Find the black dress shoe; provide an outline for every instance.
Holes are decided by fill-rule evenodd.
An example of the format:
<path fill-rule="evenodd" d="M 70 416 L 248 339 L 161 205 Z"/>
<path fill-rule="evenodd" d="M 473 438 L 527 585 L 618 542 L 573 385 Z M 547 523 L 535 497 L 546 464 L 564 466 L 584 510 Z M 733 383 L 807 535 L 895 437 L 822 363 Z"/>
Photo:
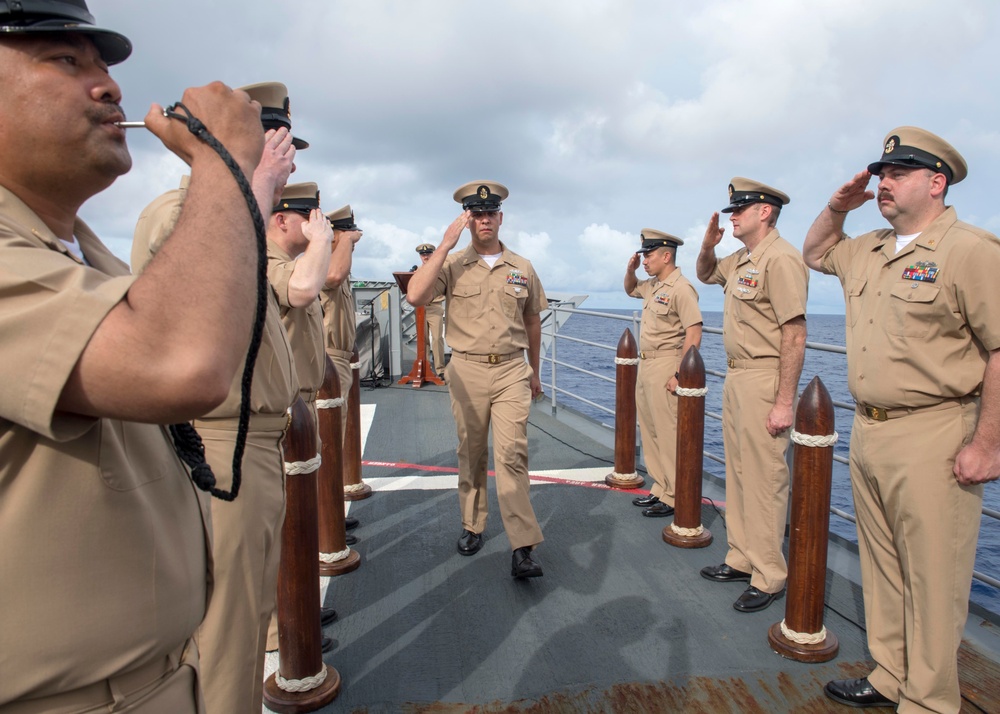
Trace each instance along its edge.
<path fill-rule="evenodd" d="M 826 696 L 842 704 L 858 708 L 879 707 L 895 707 L 896 703 L 881 694 L 871 686 L 867 678 L 859 679 L 835 680 L 827 683 L 824 689 Z"/>
<path fill-rule="evenodd" d="M 326 627 L 328 626 L 337 620 L 337 614 L 335 609 L 326 607 L 320 607 L 320 622 L 322 627 Z"/>
<path fill-rule="evenodd" d="M 658 498 L 650 493 L 649 495 L 635 498 L 631 501 L 634 506 L 646 508 L 660 502 Z"/>
<path fill-rule="evenodd" d="M 359 541 L 358 537 L 351 534 L 345 534 L 345 545 L 351 546 L 357 544 Z"/>
<path fill-rule="evenodd" d="M 752 574 L 737 570 L 724 563 L 716 566 L 708 566 L 700 570 L 701 576 L 707 579 L 718 582 L 745 581 L 749 582 Z"/>
<path fill-rule="evenodd" d="M 331 638 L 324 636 L 321 641 L 321 649 L 322 653 L 328 653 L 334 649 L 334 642 Z"/>
<path fill-rule="evenodd" d="M 526 578 L 539 577 L 543 575 L 542 567 L 538 562 L 532 559 L 532 550 L 531 546 L 526 546 L 514 550 L 512 556 L 512 564 L 511 573 L 512 577 L 520 579 Z"/>
<path fill-rule="evenodd" d="M 359 526 L 359 521 L 356 517 L 345 516 L 345 530 L 351 530 Z"/>
<path fill-rule="evenodd" d="M 765 609 L 775 600 L 779 598 L 784 594 L 784 589 L 775 593 L 768 593 L 760 590 L 753 586 L 749 586 L 733 604 L 734 609 L 740 612 L 757 612 Z"/>
<path fill-rule="evenodd" d="M 646 508 L 641 512 L 644 517 L 665 517 L 673 515 L 675 511 L 674 507 L 667 504 L 661 501 L 660 501 L 647 508 Z"/>
<path fill-rule="evenodd" d="M 484 536 L 480 533 L 474 533 L 464 528 L 462 534 L 457 543 L 457 549 L 460 554 L 469 556 L 474 554 L 480 550 L 484 543 Z"/>

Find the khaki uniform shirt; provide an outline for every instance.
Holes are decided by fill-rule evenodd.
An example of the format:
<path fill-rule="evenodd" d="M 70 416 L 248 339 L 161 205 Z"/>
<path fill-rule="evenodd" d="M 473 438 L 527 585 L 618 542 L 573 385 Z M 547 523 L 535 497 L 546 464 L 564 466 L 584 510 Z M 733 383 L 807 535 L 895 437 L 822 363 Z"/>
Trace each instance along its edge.
<path fill-rule="evenodd" d="M 864 405 L 888 408 L 920 407 L 936 404 L 947 398 L 965 397 L 980 391 L 989 351 L 1000 348 L 1000 279 L 1000 243 L 994 235 L 958 220 L 954 208 L 949 208 L 896 255 L 894 230 L 884 229 L 840 241 L 822 257 L 821 271 L 838 276 L 844 286 L 847 306 L 847 339 L 849 386 L 855 400 Z"/>
<path fill-rule="evenodd" d="M 340 284 L 332 288 L 325 288 L 319 293 L 323 312 L 323 320 L 325 339 L 325 348 L 327 352 L 336 351 L 352 353 L 355 347 L 356 325 L 353 293 L 350 286 L 350 280 L 346 277 Z"/>
<path fill-rule="evenodd" d="M 745 247 L 718 261 L 716 268 L 707 282 L 722 285 L 725 292 L 723 334 L 724 347 L 729 358 L 741 360 L 780 356 L 781 331 L 780 326 L 792 319 L 805 315 L 808 283 L 808 272 L 800 252 L 779 236 L 778 230 L 772 230 L 750 255 Z"/>
<path fill-rule="evenodd" d="M 687 278 L 682 275 L 680 268 L 675 268 L 662 283 L 656 276 L 638 282 L 630 295 L 644 300 L 640 334 L 640 351 L 653 351 L 679 348 L 683 346 L 686 329 L 703 322 L 698 303 L 698 295 L 694 287 Z"/>
<path fill-rule="evenodd" d="M 253 414 L 283 415 L 299 393 L 291 349 L 282 324 L 273 290 L 267 286 L 267 308 L 261 342 L 255 365 L 251 391 L 250 408 Z M 131 262 L 135 274 L 141 272 L 175 227 L 187 190 L 190 177 L 184 176 L 179 189 L 167 192 L 156 199 L 141 213 L 136 227 L 131 254 Z M 241 403 L 243 366 L 236 372 L 226 400 L 202 419 L 238 418 Z"/>
<path fill-rule="evenodd" d="M 51 695 L 88 685 L 164 657 L 191 637 L 205 614 L 211 571 L 206 497 L 196 489 L 174 451 L 164 427 L 59 412 L 56 406 L 68 377 L 97 327 L 135 280 L 81 220 L 73 228 L 90 268 L 73 258 L 40 218 L 10 192 L 0 187 L 0 321 L 3 325 L 0 354 L 4 372 L 0 385 L 0 544 L 0 706 L 18 698 Z"/>
<path fill-rule="evenodd" d="M 324 380 L 326 359 L 322 307 L 318 298 L 304 308 L 292 308 L 288 296 L 288 284 L 294 268 L 294 259 L 273 242 L 267 241 L 268 261 L 267 275 L 277 297 L 281 319 L 284 325 L 294 358 L 300 391 L 314 399 Z"/>
<path fill-rule="evenodd" d="M 501 242 L 502 254 L 491 270 L 480 257 L 471 243 L 464 251 L 449 255 L 435 283 L 433 297 L 447 295 L 446 314 L 448 341 L 453 350 L 473 354 L 508 354 L 528 348 L 528 339 L 522 316 L 538 314 L 548 306 L 541 283 L 530 262 L 524 258 L 510 251 Z"/>

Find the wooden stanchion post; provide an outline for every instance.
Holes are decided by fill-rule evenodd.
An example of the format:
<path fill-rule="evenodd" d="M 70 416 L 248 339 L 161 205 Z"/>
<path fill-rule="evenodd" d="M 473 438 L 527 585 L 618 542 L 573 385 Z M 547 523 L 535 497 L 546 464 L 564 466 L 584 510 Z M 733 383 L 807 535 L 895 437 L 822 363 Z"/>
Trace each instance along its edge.
<path fill-rule="evenodd" d="M 615 459 L 614 472 L 606 476 L 605 481 L 606 485 L 618 489 L 634 489 L 643 485 L 644 480 L 636 471 L 636 405 L 635 396 L 639 358 L 636 343 L 630 329 L 626 328 L 618 343 L 615 361 L 616 365 Z"/>
<path fill-rule="evenodd" d="M 684 548 L 698 548 L 710 545 L 713 539 L 711 532 L 702 525 L 701 518 L 705 411 L 706 377 L 704 362 L 697 347 L 691 347 L 682 360 L 679 370 L 677 394 L 678 402 L 677 406 L 675 508 L 674 521 L 662 530 L 662 538 L 667 544 Z"/>
<path fill-rule="evenodd" d="M 332 701 L 339 693 L 341 678 L 337 670 L 323 662 L 321 650 L 320 606 L 318 582 L 318 538 L 316 505 L 318 456 L 316 449 L 316 428 L 309 410 L 300 398 L 291 407 L 292 421 L 284 442 L 286 465 L 286 513 L 282 536 L 277 597 L 279 652 L 279 669 L 264 682 L 264 699 L 269 709 L 283 714 L 315 711 Z"/>
<path fill-rule="evenodd" d="M 347 402 L 348 415 L 344 438 L 343 461 L 344 500 L 352 501 L 366 499 L 372 495 L 372 488 L 363 482 L 361 475 L 362 469 L 361 461 L 362 453 L 361 445 L 359 356 L 356 346 L 352 353 L 351 364 L 353 378 Z"/>
<path fill-rule="evenodd" d="M 327 356 L 325 377 L 316 404 L 319 417 L 319 431 L 321 435 L 321 463 L 319 469 L 317 503 L 319 515 L 319 573 L 324 576 L 335 576 L 351 572 L 359 567 L 361 560 L 360 554 L 346 545 L 343 488 L 342 425 L 341 411 L 344 407 L 337 370 Z"/>
<path fill-rule="evenodd" d="M 415 311 L 415 327 L 417 339 L 416 356 L 410 372 L 399 380 L 398 384 L 412 383 L 412 388 L 419 388 L 426 382 L 437 385 L 444 385 L 443 381 L 434 372 L 427 355 L 426 313 L 425 306 L 416 306 Z M 413 272 L 393 272 L 394 277 L 403 295 L 407 293 L 408 284 Z"/>
<path fill-rule="evenodd" d="M 784 657 L 803 662 L 825 662 L 835 657 L 839 649 L 837 637 L 823 626 L 833 457 L 833 446 L 838 438 L 834 428 L 834 407 L 828 391 L 817 375 L 802 394 L 797 408 L 792 438 L 794 445 L 792 480 L 792 505 L 785 618 L 768 629 L 768 641 L 773 650 Z"/>

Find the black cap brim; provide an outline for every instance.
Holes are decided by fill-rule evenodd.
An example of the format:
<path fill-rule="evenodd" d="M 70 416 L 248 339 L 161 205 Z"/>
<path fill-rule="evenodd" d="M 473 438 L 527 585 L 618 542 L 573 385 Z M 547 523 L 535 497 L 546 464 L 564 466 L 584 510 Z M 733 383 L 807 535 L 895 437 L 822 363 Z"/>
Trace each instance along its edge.
<path fill-rule="evenodd" d="M 67 33 L 81 34 L 89 37 L 96 47 L 103 61 L 110 66 L 120 63 L 131 55 L 133 48 L 131 41 L 123 35 L 110 30 L 72 23 L 61 20 L 47 20 L 27 26 L 6 26 L 0 27 L 0 33 L 12 34 Z"/>

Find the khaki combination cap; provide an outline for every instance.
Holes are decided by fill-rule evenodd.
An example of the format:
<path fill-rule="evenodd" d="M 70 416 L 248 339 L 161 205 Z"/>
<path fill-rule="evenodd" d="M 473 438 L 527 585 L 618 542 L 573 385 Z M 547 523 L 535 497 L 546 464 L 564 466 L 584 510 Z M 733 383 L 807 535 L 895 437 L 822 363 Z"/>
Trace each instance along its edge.
<path fill-rule="evenodd" d="M 281 82 L 263 82 L 245 86 L 239 88 L 261 105 L 261 123 L 265 130 L 285 128 L 291 133 L 290 104 L 287 87 Z M 293 135 L 292 144 L 298 150 L 308 148 L 309 143 Z"/>
<path fill-rule="evenodd" d="M 486 212 L 499 211 L 502 201 L 508 197 L 510 191 L 504 186 L 496 182 L 486 181 L 474 181 L 463 185 L 456 190 L 453 197 L 455 201 L 461 203 L 464 209 L 474 212 Z"/>
<path fill-rule="evenodd" d="M 733 177 L 728 188 L 730 201 L 729 205 L 722 209 L 722 213 L 731 213 L 742 207 L 756 203 L 764 203 L 778 207 L 788 204 L 791 200 L 784 192 L 754 180 L 742 177 Z"/>
<path fill-rule="evenodd" d="M 677 237 L 655 229 L 647 228 L 643 228 L 640 234 L 641 247 L 636 253 L 646 254 L 661 247 L 671 247 L 676 248 L 684 244 L 683 240 Z"/>
<path fill-rule="evenodd" d="M 422 243 L 415 248 L 416 252 L 421 255 L 428 254 L 432 254 L 436 250 L 436 246 L 430 243 Z"/>
<path fill-rule="evenodd" d="M 293 211 L 307 215 L 314 209 L 320 208 L 320 194 L 317 183 L 312 182 L 287 184 L 278 203 L 271 212 Z"/>
<path fill-rule="evenodd" d="M 960 182 L 967 176 L 968 170 L 966 161 L 949 143 L 928 131 L 913 126 L 903 126 L 892 130 L 884 139 L 882 157 L 868 166 L 868 171 L 873 174 L 879 174 L 883 165 L 895 165 L 909 167 L 927 168 L 945 176 L 949 185 Z"/>
<path fill-rule="evenodd" d="M 83 0 L 6 0 L 0 4 L 0 38 L 5 34 L 72 33 L 89 37 L 96 47 L 106 65 L 118 64 L 126 59 L 132 52 L 132 43 L 122 34 L 94 26 L 96 21 Z"/>
<path fill-rule="evenodd" d="M 350 205 L 347 205 L 332 212 L 325 214 L 334 230 L 349 231 L 359 230 L 355 222 L 354 213 Z"/>

